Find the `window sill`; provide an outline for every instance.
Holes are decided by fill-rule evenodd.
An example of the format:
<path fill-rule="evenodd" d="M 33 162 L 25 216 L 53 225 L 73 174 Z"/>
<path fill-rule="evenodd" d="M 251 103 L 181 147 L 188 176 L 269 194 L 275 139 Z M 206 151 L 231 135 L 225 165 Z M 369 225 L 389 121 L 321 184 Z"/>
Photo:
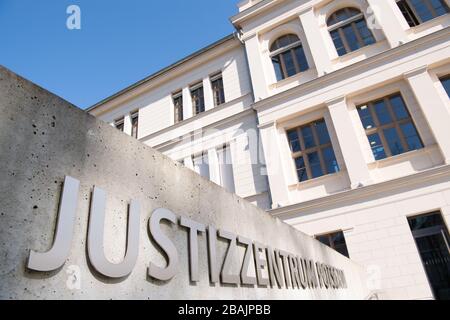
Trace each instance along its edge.
<path fill-rule="evenodd" d="M 389 46 L 387 40 L 380 40 L 382 41 L 377 41 L 377 42 L 370 45 L 365 46 L 354 51 L 348 53 L 342 56 L 338 56 L 338 57 L 333 59 L 331 63 L 336 64 L 342 63 L 344 64 L 356 58 L 366 55 L 368 56 L 367 54 L 374 51 L 374 50 L 379 49 L 376 53 L 380 51 L 389 49 Z"/>
<path fill-rule="evenodd" d="M 301 72 L 290 77 L 279 81 L 272 84 L 269 87 L 270 90 L 278 89 L 287 85 L 291 84 L 295 82 L 302 82 L 302 80 L 308 81 L 312 79 L 313 78 L 317 78 L 317 72 L 316 68 L 312 68 L 302 72 Z M 302 79 L 305 78 L 307 79 Z"/>
<path fill-rule="evenodd" d="M 326 184 L 326 183 L 337 179 L 342 178 L 346 175 L 346 171 L 339 171 L 339 172 L 322 176 L 320 177 L 305 181 L 292 184 L 288 186 L 289 190 L 298 190 Z"/>
<path fill-rule="evenodd" d="M 438 26 L 441 25 L 445 28 L 448 24 L 448 19 L 450 15 L 448 12 L 447 14 L 437 17 L 418 25 L 413 27 L 410 27 L 407 31 L 408 35 L 420 33 L 426 31 L 432 27 Z"/>
<path fill-rule="evenodd" d="M 406 153 L 401 154 L 380 160 L 372 162 L 368 164 L 369 169 L 375 169 L 387 167 L 395 164 L 403 162 L 406 160 L 417 157 L 419 156 L 428 154 L 437 150 L 439 146 L 435 145 L 430 145 L 432 146 L 427 146 L 421 149 L 406 152 Z"/>

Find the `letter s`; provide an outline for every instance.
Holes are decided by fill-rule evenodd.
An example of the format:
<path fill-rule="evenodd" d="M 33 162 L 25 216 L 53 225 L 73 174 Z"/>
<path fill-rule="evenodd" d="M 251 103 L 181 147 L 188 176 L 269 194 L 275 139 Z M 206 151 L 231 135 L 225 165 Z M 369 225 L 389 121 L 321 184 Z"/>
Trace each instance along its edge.
<path fill-rule="evenodd" d="M 173 243 L 162 231 L 160 227 L 160 221 L 164 219 L 177 224 L 177 216 L 169 210 L 161 208 L 154 211 L 149 221 L 150 233 L 154 240 L 167 255 L 167 265 L 165 268 L 161 268 L 150 262 L 148 269 L 148 275 L 156 280 L 167 281 L 173 278 L 177 274 L 179 261 L 177 250 Z"/>

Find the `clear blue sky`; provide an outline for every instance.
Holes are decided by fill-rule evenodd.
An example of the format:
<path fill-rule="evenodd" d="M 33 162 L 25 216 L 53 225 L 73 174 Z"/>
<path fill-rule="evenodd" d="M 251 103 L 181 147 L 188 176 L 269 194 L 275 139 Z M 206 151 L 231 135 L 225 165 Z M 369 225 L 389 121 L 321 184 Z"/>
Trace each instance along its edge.
<path fill-rule="evenodd" d="M 0 64 L 56 94 L 81 108 L 86 108 L 197 50 L 235 31 L 228 18 L 237 13 L 236 0 L 42 0 L 0 0 Z M 81 7 L 81 30 L 70 30 L 66 28 L 67 7 L 73 4 Z"/>

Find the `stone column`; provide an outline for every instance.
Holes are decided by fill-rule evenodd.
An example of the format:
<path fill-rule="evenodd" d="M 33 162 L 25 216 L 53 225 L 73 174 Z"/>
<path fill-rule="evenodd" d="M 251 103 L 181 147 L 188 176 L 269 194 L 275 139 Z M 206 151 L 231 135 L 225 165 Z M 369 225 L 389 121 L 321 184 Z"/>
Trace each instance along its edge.
<path fill-rule="evenodd" d="M 268 89 L 266 77 L 264 71 L 264 66 L 262 60 L 259 39 L 257 35 L 253 35 L 253 36 L 245 40 L 245 43 L 248 60 L 248 63 L 250 71 L 251 79 L 253 86 L 254 96 L 256 101 L 262 100 L 268 96 Z"/>
<path fill-rule="evenodd" d="M 427 65 L 421 67 L 404 74 L 404 76 L 408 82 L 412 90 L 414 95 L 417 100 L 431 130 L 444 158 L 446 164 L 450 164 L 450 114 L 446 104 L 438 93 L 434 83 L 428 71 Z"/>
<path fill-rule="evenodd" d="M 184 120 L 191 118 L 193 115 L 193 111 L 192 100 L 190 91 L 189 87 L 185 87 L 187 88 L 183 88 L 182 92 L 183 100 L 183 120 Z"/>
<path fill-rule="evenodd" d="M 359 143 L 347 106 L 345 97 L 339 97 L 339 98 L 326 102 L 334 126 L 340 149 L 342 153 L 351 184 L 351 188 L 353 189 L 371 184 L 372 180 L 367 164 L 364 157 L 363 151 Z"/>
<path fill-rule="evenodd" d="M 378 25 L 381 27 L 391 47 L 391 48 L 395 48 L 403 42 L 404 43 L 408 41 L 405 27 L 408 27 L 407 23 L 402 23 L 404 20 L 400 10 L 397 5 L 395 0 L 367 0 L 371 10 L 372 10 L 369 15 L 373 14 L 376 20 L 375 27 Z M 373 21 L 368 20 L 368 26 L 374 25 Z"/>
<path fill-rule="evenodd" d="M 310 50 L 314 60 L 315 66 L 317 70 L 318 76 L 321 76 L 332 71 L 333 70 L 331 60 L 325 43 L 322 38 L 321 33 L 317 19 L 314 13 L 313 8 L 308 8 L 308 9 L 300 13 L 299 17 L 307 39 Z"/>
<path fill-rule="evenodd" d="M 128 114 L 124 116 L 124 133 L 131 135 L 132 131 L 132 123 L 131 116 L 132 115 Z"/>
<path fill-rule="evenodd" d="M 275 123 L 260 128 L 261 139 L 263 147 L 269 184 L 272 198 L 272 208 L 274 209 L 280 207 L 285 206 L 290 204 L 289 199 L 288 181 L 286 180 L 282 163 L 282 160 L 280 156 L 280 147 L 277 140 L 277 129 Z"/>
<path fill-rule="evenodd" d="M 205 110 L 209 110 L 214 108 L 214 102 L 212 89 L 211 82 L 209 76 L 203 79 L 203 85 L 205 104 Z"/>
<path fill-rule="evenodd" d="M 213 148 L 208 150 L 208 159 L 210 176 L 210 180 L 215 183 L 219 185 L 221 184 L 220 173 L 220 169 L 217 151 L 215 148 Z"/>

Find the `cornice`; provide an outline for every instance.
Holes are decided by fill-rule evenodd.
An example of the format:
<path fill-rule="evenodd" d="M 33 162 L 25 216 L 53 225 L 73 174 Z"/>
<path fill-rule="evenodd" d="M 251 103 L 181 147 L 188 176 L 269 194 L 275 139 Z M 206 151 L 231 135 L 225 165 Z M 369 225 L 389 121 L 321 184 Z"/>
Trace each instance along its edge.
<path fill-rule="evenodd" d="M 357 201 L 365 197 L 376 195 L 382 192 L 391 192 L 391 194 L 406 186 L 410 188 L 421 183 L 432 181 L 444 177 L 448 177 L 450 182 L 450 165 L 445 165 L 430 169 L 417 173 L 383 182 L 378 183 L 351 190 L 341 192 L 331 195 L 304 202 L 290 205 L 268 211 L 273 216 L 283 219 L 288 219 L 298 217 L 308 210 L 326 210 L 332 207 L 335 207 L 343 202 L 351 200 Z"/>

